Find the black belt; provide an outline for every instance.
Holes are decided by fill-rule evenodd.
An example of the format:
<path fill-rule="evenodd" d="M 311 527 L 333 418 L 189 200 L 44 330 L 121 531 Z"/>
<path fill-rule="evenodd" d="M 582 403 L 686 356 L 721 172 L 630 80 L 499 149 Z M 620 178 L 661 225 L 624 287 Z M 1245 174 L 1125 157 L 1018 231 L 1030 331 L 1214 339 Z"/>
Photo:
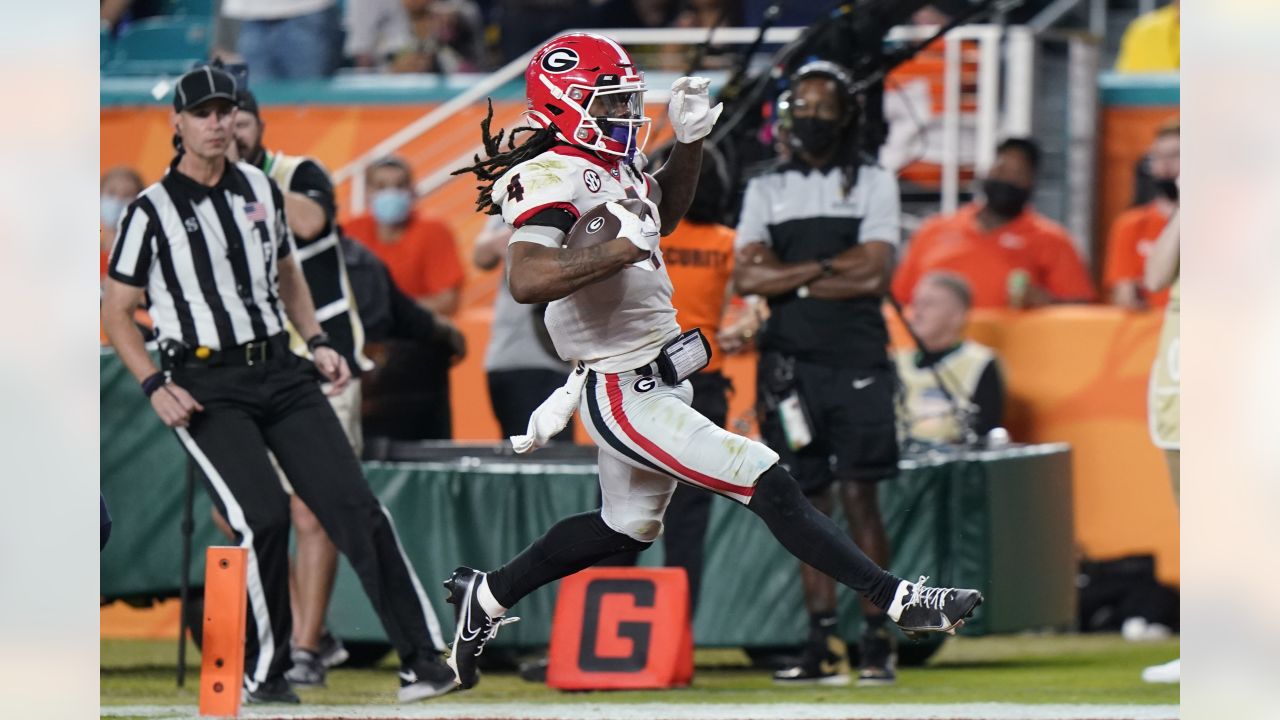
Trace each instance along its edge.
<path fill-rule="evenodd" d="M 167 370 L 174 367 L 191 366 L 218 367 L 228 366 L 248 367 L 266 364 L 271 359 L 290 353 L 287 333 L 280 333 L 267 339 L 250 342 L 224 349 L 215 349 L 204 346 L 193 347 L 177 341 L 165 341 L 161 346 L 161 355 Z"/>

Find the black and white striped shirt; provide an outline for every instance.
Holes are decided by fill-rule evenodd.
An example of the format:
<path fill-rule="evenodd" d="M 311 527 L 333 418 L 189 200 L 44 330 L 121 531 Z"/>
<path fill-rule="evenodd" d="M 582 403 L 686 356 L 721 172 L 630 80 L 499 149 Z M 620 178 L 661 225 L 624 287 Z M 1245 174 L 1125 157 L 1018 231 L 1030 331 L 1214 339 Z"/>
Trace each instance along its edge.
<path fill-rule="evenodd" d="M 285 219 L 282 191 L 259 169 L 246 163 L 228 164 L 220 181 L 209 188 L 178 172 L 176 158 L 164 179 L 146 188 L 125 211 L 110 258 L 108 274 L 117 281 L 147 290 L 152 318 L 159 338 L 180 340 L 189 345 L 223 349 L 273 336 L 286 330 L 278 295 L 278 261 L 291 253 L 294 244 Z"/>

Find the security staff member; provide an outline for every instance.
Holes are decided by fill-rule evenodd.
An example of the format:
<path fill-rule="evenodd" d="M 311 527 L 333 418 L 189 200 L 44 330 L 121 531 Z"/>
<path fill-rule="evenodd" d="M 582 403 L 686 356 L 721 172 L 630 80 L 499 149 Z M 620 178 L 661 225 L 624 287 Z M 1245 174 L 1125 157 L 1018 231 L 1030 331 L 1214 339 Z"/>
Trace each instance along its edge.
<path fill-rule="evenodd" d="M 766 296 L 771 314 L 761 335 L 758 380 L 763 435 L 820 510 L 832 511 L 831 485 L 836 482 L 856 543 L 881 567 L 887 566 L 889 548 L 878 506 L 876 483 L 896 475 L 898 456 L 894 408 L 894 373 L 886 351 L 888 336 L 880 308 L 899 238 L 899 199 L 896 179 L 883 168 L 863 163 L 851 138 L 855 111 L 849 74 L 835 63 L 820 61 L 803 65 L 791 79 L 790 126 L 791 159 L 748 182 L 735 243 L 739 253 L 734 276 L 737 292 Z M 774 675 L 778 682 L 848 683 L 847 652 L 836 631 L 836 598 L 832 581 L 806 565 L 801 567 L 812 632 L 799 663 Z M 860 645 L 860 685 L 894 682 L 893 649 L 883 612 L 863 602 L 866 625 Z"/>
<path fill-rule="evenodd" d="M 353 375 L 343 390 L 330 394 L 329 400 L 357 457 L 363 453 L 360 373 L 374 366 L 363 354 L 365 333 L 348 278 L 336 220 L 336 205 L 332 182 L 323 167 L 312 158 L 267 151 L 263 144 L 264 128 L 256 97 L 246 88 L 240 88 L 229 158 L 245 161 L 262 170 L 281 190 L 290 230 L 296 246 L 295 255 L 305 276 L 322 330 L 345 359 Z M 286 677 L 293 686 L 323 686 L 327 667 L 346 658 L 342 642 L 323 629 L 337 568 L 337 550 L 312 512 L 294 493 L 290 496 L 290 512 L 296 536 L 296 553 L 292 568 L 291 598 L 294 617 L 292 663 Z M 305 357 L 310 355 L 304 340 L 295 328 L 289 326 L 291 350 Z"/>
<path fill-rule="evenodd" d="M 159 417 L 172 428 L 204 474 L 213 500 L 247 550 L 248 620 L 244 682 L 249 702 L 299 702 L 283 676 L 289 665 L 290 616 L 287 556 L 290 505 L 266 453 L 270 449 L 304 501 L 352 565 L 401 660 L 399 700 L 406 702 L 442 694 L 453 688 L 453 674 L 439 658 L 441 641 L 419 581 L 400 549 L 393 523 L 362 477 L 360 465 L 314 378 L 317 371 L 340 391 L 351 377 L 346 363 L 320 329 L 308 287 L 294 257 L 281 190 L 256 167 L 226 161 L 235 111 L 236 82 L 218 67 L 205 66 L 189 72 L 176 83 L 172 120 L 178 152 L 163 180 L 147 188 L 127 209 L 111 256 L 103 306 L 103 325 L 122 361 L 141 384 Z M 146 292 L 162 348 L 163 371 L 156 369 L 129 315 Z M 307 340 L 315 365 L 288 351 L 284 314 Z"/>

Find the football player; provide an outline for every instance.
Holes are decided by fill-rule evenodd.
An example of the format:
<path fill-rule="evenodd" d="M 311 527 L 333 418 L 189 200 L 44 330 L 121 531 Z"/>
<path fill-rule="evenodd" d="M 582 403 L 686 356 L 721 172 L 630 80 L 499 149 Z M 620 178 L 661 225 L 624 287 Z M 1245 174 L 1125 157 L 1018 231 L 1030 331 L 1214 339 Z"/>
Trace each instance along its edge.
<path fill-rule="evenodd" d="M 515 129 L 503 151 L 501 132 L 491 137 L 488 119 L 481 125 L 487 156 L 465 170 L 480 179 L 478 211 L 500 215 L 515 229 L 508 246 L 509 289 L 519 303 L 549 303 L 545 323 L 559 354 L 576 365 L 567 383 L 534 412 L 527 436 L 512 438 L 518 451 L 538 447 L 562 427 L 576 408 L 598 449 L 602 508 L 563 519 L 504 566 L 488 573 L 460 566 L 445 583 L 456 611 L 456 628 L 450 661 L 462 689 L 477 683 L 476 659 L 516 602 L 535 589 L 620 552 L 644 550 L 660 536 L 664 511 L 677 482 L 691 483 L 737 501 L 758 516 L 793 555 L 868 597 L 907 633 L 953 632 L 983 599 L 976 590 L 930 587 L 898 578 L 872 563 L 842 530 L 811 505 L 770 448 L 722 429 L 688 407 L 693 393 L 684 378 L 706 365 L 706 347 L 697 328 L 682 333 L 671 303 L 672 289 L 657 240 L 674 229 L 690 204 L 700 170 L 701 146 L 723 108 L 710 103 L 708 79 L 683 77 L 673 84 L 668 113 L 677 143 L 665 165 L 652 174 L 645 172 L 642 152 L 650 121 L 644 114 L 645 79 L 627 51 L 609 38 L 579 32 L 554 38 L 534 53 L 525 75 L 530 127 Z M 577 219 L 605 202 L 621 224 L 617 237 L 572 249 L 564 246 Z M 629 197 L 647 201 L 651 211 L 642 218 L 615 204 Z"/>

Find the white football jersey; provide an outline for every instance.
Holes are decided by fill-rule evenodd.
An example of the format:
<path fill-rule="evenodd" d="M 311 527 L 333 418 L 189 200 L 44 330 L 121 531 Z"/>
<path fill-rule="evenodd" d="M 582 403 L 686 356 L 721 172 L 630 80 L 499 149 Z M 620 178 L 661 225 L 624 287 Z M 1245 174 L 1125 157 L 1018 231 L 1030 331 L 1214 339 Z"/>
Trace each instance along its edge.
<path fill-rule="evenodd" d="M 610 373 L 633 370 L 655 359 L 661 347 L 681 332 L 671 300 L 672 285 L 659 250 L 654 271 L 628 266 L 615 275 L 582 288 L 567 297 L 550 303 L 545 317 L 547 329 L 562 359 L 584 361 L 591 370 Z M 609 162 L 573 146 L 558 146 L 512 168 L 494 183 L 492 196 L 506 222 L 517 229 L 542 210 L 560 208 L 578 217 L 607 201 L 647 197 L 657 187 L 646 173 L 634 171 L 623 161 Z M 543 244 L 554 247 L 554 242 L 547 238 Z"/>

